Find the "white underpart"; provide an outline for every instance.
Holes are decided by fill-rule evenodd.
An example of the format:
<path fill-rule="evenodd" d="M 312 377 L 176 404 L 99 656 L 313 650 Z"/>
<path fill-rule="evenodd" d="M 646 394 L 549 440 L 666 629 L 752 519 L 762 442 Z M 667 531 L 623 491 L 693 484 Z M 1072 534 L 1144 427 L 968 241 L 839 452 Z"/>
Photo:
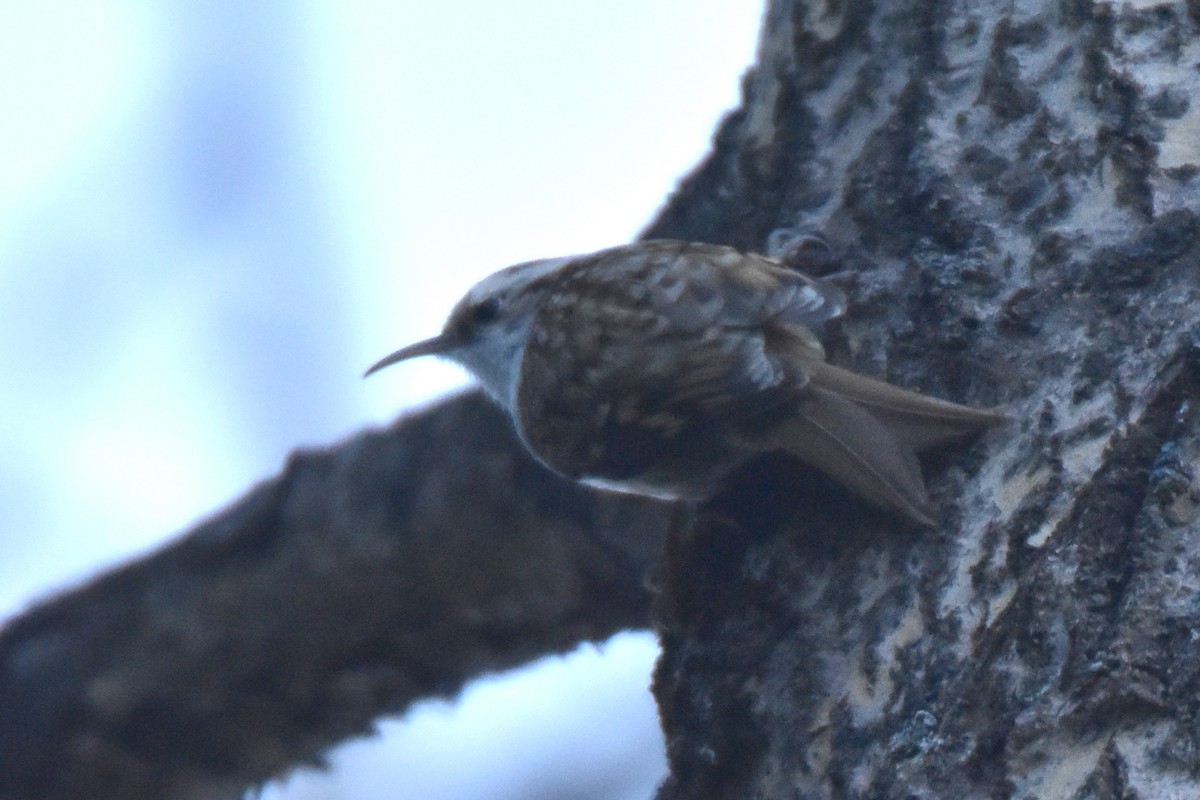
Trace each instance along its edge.
<path fill-rule="evenodd" d="M 641 483 L 636 480 L 625 480 L 617 481 L 595 476 L 586 476 L 580 479 L 581 483 L 596 488 L 623 494 L 630 494 L 642 496 L 647 496 L 666 501 L 675 501 L 680 499 L 679 494 L 665 489 L 657 485 L 650 485 Z"/>
<path fill-rule="evenodd" d="M 514 319 L 494 331 L 494 335 L 481 337 L 471 344 L 445 355 L 469 370 L 477 379 L 488 394 L 511 414 L 515 410 L 517 385 L 519 380 L 521 363 L 532 316 L 532 310 L 520 318 Z"/>

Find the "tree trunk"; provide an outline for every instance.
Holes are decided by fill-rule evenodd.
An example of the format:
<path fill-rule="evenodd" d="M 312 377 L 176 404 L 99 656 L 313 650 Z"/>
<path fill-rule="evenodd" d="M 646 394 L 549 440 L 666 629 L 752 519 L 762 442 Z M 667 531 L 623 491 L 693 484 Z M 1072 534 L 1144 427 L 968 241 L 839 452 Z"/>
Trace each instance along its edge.
<path fill-rule="evenodd" d="M 454 692 L 468 678 L 627 627 L 658 625 L 664 651 L 654 679 L 672 770 L 659 798 L 1147 798 L 1200 796 L 1200 494 L 1192 467 L 1200 456 L 1200 111 L 1200 4 L 827 3 L 778 0 L 768 6 L 758 64 L 746 78 L 744 104 L 721 125 L 712 155 L 679 189 L 646 235 L 712 241 L 796 257 L 817 272 L 843 272 L 851 310 L 828 344 L 832 360 L 948 400 L 1004 407 L 1011 424 L 926 462 L 927 482 L 945 517 L 937 529 L 916 530 L 794 463 L 773 458 L 753 464 L 687 524 L 673 526 L 654 574 L 654 614 L 642 581 L 667 528 L 668 509 L 654 503 L 591 493 L 557 480 L 531 462 L 496 411 L 473 394 L 321 453 L 298 453 L 284 473 L 166 549 L 30 611 L 0 631 L 0 798 L 202 797 L 231 796 L 428 695 Z M 830 245 L 818 264 L 801 246 L 815 233 Z"/>
<path fill-rule="evenodd" d="M 946 520 L 937 530 L 919 531 L 855 506 L 854 497 L 811 475 L 798 492 L 787 465 L 764 465 L 712 505 L 693 533 L 669 541 L 657 611 L 664 651 L 655 680 L 672 770 L 659 798 L 1200 798 L 1200 533 L 1194 465 L 1200 455 L 1200 297 L 1200 114 L 1200 44 L 1196 4 L 954 4 L 773 2 L 758 64 L 746 82 L 745 106 L 723 124 L 713 156 L 681 189 L 649 234 L 786 247 L 803 232 L 822 232 L 857 280 L 838 356 L 864 371 L 955 400 L 1004 406 L 1012 422 L 963 452 L 944 455 L 926 468 Z"/>

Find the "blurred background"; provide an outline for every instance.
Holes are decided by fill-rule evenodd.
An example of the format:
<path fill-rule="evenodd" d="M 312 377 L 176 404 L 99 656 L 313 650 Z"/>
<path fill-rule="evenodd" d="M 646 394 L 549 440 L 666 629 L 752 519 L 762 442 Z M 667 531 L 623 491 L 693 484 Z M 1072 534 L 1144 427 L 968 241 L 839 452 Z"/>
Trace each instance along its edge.
<path fill-rule="evenodd" d="M 436 3 L 327 0 L 180 3 L 145 0 L 0 0 L 0 496 L 0 617 L 167 539 L 274 472 L 294 446 L 327 444 L 466 383 L 462 372 L 431 360 L 412 362 L 361 382 L 362 368 L 404 343 L 430 335 L 465 288 L 498 267 L 528 259 L 580 252 L 629 241 L 649 220 L 679 178 L 703 157 L 720 116 L 737 104 L 740 75 L 752 63 L 762 0 L 615 0 L 601 5 L 532 0 Z M 456 703 L 431 702 L 381 726 L 382 736 L 348 744 L 333 753 L 331 772 L 300 771 L 266 791 L 271 800 L 401 798 L 647 798 L 666 768 L 654 708 L 646 688 L 657 649 L 650 634 L 624 634 L 604 644 L 473 684 Z"/>

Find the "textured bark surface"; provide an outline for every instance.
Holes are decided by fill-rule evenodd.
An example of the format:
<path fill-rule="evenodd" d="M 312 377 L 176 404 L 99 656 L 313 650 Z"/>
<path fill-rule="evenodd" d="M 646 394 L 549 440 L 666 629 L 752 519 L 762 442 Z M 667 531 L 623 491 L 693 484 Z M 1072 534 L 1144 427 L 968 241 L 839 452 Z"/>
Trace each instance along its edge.
<path fill-rule="evenodd" d="M 363 433 L 329 450 L 297 452 L 283 472 L 162 551 L 29 611 L 0 631 L 0 798 L 238 798 L 244 788 L 319 755 L 338 740 L 369 731 L 372 719 L 426 697 L 455 694 L 467 679 L 648 623 L 649 598 L 641 579 L 659 547 L 667 510 L 648 502 L 589 493 L 546 472 L 515 442 L 506 418 L 474 393 L 402 421 L 390 430 Z"/>
<path fill-rule="evenodd" d="M 692 534 L 669 542 L 658 606 L 664 651 L 655 680 L 673 771 L 659 798 L 1200 798 L 1200 528 L 1195 468 L 1200 451 L 1200 199 L 1199 32 L 1195 7 L 1180 3 L 1114 5 L 908 2 L 821 4 L 779 1 L 770 6 L 759 65 L 746 82 L 746 103 L 723 127 L 713 157 L 681 188 L 650 234 L 770 245 L 781 253 L 804 232 L 821 231 L 855 276 L 851 312 L 834 352 L 845 363 L 954 400 L 1005 406 L 1013 424 L 928 465 L 932 489 L 947 514 L 939 530 L 917 532 L 855 506 L 844 491 L 784 464 L 764 465 L 711 505 Z"/>
<path fill-rule="evenodd" d="M 1200 7 L 1193 3 L 775 2 L 768 9 L 758 65 L 745 81 L 745 102 L 719 129 L 712 156 L 681 186 L 647 234 L 725 243 L 785 255 L 819 232 L 832 252 L 814 271 L 841 272 L 853 306 L 828 346 L 834 361 L 927 393 L 1010 410 L 1012 425 L 926 462 L 928 481 L 945 519 L 936 530 L 914 530 L 785 459 L 758 462 L 669 540 L 653 578 L 664 653 L 655 677 L 672 772 L 659 798 L 1187 798 L 1200 796 L 1200 494 L 1194 472 L 1200 450 Z M 662 541 L 667 511 L 656 505 L 594 495 L 554 480 L 528 461 L 495 411 L 471 395 L 321 453 L 299 453 L 282 474 L 160 553 L 32 610 L 0 630 L 0 798 L 219 797 L 300 761 L 422 696 L 454 692 L 467 678 L 651 620 L 641 579 Z"/>

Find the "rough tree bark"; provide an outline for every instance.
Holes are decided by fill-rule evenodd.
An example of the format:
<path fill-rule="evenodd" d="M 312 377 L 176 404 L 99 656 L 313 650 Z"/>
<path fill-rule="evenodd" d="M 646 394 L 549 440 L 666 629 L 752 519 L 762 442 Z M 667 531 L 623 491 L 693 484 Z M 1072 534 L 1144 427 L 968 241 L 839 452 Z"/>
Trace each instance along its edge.
<path fill-rule="evenodd" d="M 666 509 L 563 485 L 530 463 L 491 408 L 472 395 L 322 453 L 299 454 L 282 475 L 162 552 L 32 610 L 0 631 L 0 798 L 217 796 L 266 777 L 428 694 L 452 692 L 471 676 L 654 619 L 665 648 L 655 679 L 672 772 L 659 798 L 1145 798 L 1200 797 L 1200 500 L 1193 467 L 1200 456 L 1200 70 L 1200 6 L 1193 3 L 808 2 L 777 0 L 767 10 L 758 64 L 746 78 L 743 106 L 722 124 L 711 156 L 682 186 L 647 233 L 784 252 L 804 235 L 820 232 L 836 255 L 823 268 L 853 271 L 851 312 L 829 346 L 834 360 L 955 401 L 1004 405 L 1013 423 L 926 465 L 930 486 L 946 517 L 938 530 L 913 530 L 791 462 L 771 458 L 754 465 L 667 542 L 654 573 L 654 615 L 641 582 L 665 531 Z"/>
<path fill-rule="evenodd" d="M 681 190 L 649 233 L 783 246 L 799 231 L 822 231 L 860 277 L 840 356 L 861 369 L 959 400 L 1003 404 L 1013 424 L 931 467 L 934 491 L 949 512 L 938 531 L 912 531 L 870 513 L 846 513 L 853 500 L 808 475 L 799 494 L 784 465 L 765 465 L 719 500 L 691 536 L 669 542 L 657 610 L 664 650 L 655 687 L 668 739 L 671 775 L 659 798 L 1200 798 L 1200 534 L 1194 466 L 1200 451 L 1200 291 L 1200 113 L 1200 7 L 1192 3 L 775 2 L 769 7 L 759 64 L 747 80 L 745 105 L 721 130 L 715 155 Z"/>

